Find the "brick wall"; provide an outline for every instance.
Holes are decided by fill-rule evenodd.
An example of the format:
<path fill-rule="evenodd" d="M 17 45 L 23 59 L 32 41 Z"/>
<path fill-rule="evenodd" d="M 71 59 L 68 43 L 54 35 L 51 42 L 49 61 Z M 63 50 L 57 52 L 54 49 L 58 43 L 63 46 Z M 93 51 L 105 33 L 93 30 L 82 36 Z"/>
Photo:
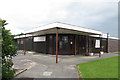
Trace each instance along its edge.
<path fill-rule="evenodd" d="M 120 39 L 118 42 L 118 50 L 120 53 Z"/>
<path fill-rule="evenodd" d="M 120 51 L 118 48 L 119 45 L 119 48 L 120 48 L 120 45 L 119 43 L 118 45 L 118 41 L 119 40 L 113 39 L 109 39 L 108 42 L 108 52 L 119 52 L 117 51 L 119 50 Z M 120 43 L 120 39 L 119 41 Z"/>

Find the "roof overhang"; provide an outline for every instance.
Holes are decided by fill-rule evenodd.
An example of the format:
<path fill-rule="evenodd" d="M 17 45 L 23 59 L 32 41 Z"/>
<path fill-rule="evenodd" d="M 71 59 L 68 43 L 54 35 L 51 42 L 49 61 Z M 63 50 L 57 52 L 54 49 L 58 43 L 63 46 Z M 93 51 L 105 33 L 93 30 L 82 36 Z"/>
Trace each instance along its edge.
<path fill-rule="evenodd" d="M 70 29 L 63 28 L 59 27 L 56 27 L 54 28 L 43 30 L 38 31 L 29 33 L 26 34 L 39 35 L 51 34 L 55 34 L 56 32 L 56 28 L 59 28 L 58 31 L 59 34 L 72 34 L 85 35 L 100 35 L 102 33 L 97 33 L 87 32 L 81 31 Z"/>
<path fill-rule="evenodd" d="M 91 34 L 95 35 L 99 35 L 103 33 L 102 32 L 97 30 L 90 29 L 79 26 L 72 25 L 58 22 L 54 23 L 42 26 L 31 30 L 25 32 L 25 34 L 39 33 L 45 34 L 50 33 L 54 33 L 57 31 L 55 30 L 57 26 L 58 27 L 61 29 L 59 29 L 59 33 L 73 33 L 80 34 L 78 33 L 82 34 L 80 33 L 86 34 L 90 35 L 88 34 L 92 35 Z"/>
<path fill-rule="evenodd" d="M 56 32 L 56 28 L 59 28 L 58 33 L 61 34 L 71 34 L 86 35 L 100 35 L 103 33 L 101 31 L 90 29 L 79 26 L 75 26 L 75 25 L 68 24 L 57 22 L 56 23 L 52 23 L 47 25 L 44 25 L 40 27 L 34 29 L 24 32 L 24 34 L 29 35 L 35 36 L 38 35 L 55 34 Z"/>

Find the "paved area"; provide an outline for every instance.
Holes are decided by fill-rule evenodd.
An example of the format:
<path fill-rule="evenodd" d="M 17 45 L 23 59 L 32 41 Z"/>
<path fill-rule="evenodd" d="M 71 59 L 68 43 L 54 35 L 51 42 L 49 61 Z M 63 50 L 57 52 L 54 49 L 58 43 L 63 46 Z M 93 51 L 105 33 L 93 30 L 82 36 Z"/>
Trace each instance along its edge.
<path fill-rule="evenodd" d="M 59 55 L 58 58 L 58 64 L 56 64 L 56 57 L 55 55 L 41 54 L 36 54 L 28 53 L 25 55 L 23 55 L 23 52 L 18 52 L 18 54 L 13 60 L 15 69 L 16 68 L 22 68 L 20 69 L 24 68 L 28 69 L 28 70 L 22 73 L 15 77 L 18 78 L 78 78 L 78 74 L 76 64 L 87 62 L 95 60 L 97 60 L 111 57 L 118 56 L 118 54 L 111 53 L 107 53 L 103 54 L 99 59 L 99 56 L 98 55 L 92 56 L 86 56 L 76 55 L 78 56 L 70 55 Z"/>

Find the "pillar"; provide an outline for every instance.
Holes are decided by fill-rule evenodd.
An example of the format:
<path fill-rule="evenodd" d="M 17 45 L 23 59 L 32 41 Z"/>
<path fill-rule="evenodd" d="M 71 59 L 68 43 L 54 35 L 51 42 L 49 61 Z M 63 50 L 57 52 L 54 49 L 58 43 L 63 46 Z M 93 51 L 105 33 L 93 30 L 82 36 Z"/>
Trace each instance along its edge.
<path fill-rule="evenodd" d="M 58 28 L 56 28 L 56 63 L 58 63 Z"/>
<path fill-rule="evenodd" d="M 101 57 L 101 35 L 99 35 L 100 44 L 99 53 L 99 57 Z"/>
<path fill-rule="evenodd" d="M 109 37 L 109 33 L 107 33 L 107 42 L 106 40 L 107 45 L 106 43 L 107 49 L 107 53 L 109 53 L 108 45 L 109 43 L 108 44 Z"/>
<path fill-rule="evenodd" d="M 24 44 L 24 55 L 26 55 L 26 35 L 25 33 Z"/>

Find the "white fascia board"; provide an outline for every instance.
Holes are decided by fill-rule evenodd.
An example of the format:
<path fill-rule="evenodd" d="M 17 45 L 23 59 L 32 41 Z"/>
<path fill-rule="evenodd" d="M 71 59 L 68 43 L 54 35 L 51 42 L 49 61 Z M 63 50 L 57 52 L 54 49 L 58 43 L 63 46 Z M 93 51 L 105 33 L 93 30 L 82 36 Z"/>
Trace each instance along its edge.
<path fill-rule="evenodd" d="M 25 34 L 27 35 L 23 35 L 14 37 L 14 39 L 26 37 L 29 37 L 33 35 L 30 34 Z"/>
<path fill-rule="evenodd" d="M 20 38 L 18 37 L 20 36 L 16 36 L 16 37 L 13 38 L 15 39 Z"/>
<path fill-rule="evenodd" d="M 102 32 L 100 31 L 90 29 L 81 27 L 79 26 L 70 25 L 66 24 L 57 23 L 57 26 L 61 28 L 64 28 L 74 30 L 83 32 L 90 33 L 98 34 L 102 34 Z"/>
<path fill-rule="evenodd" d="M 22 38 L 26 36 L 24 35 L 22 35 L 17 37 Z"/>
<path fill-rule="evenodd" d="M 30 34 L 26 34 L 26 38 L 27 37 L 33 36 Z"/>
<path fill-rule="evenodd" d="M 44 30 L 53 28 L 57 27 L 62 28 L 73 30 L 84 32 L 98 34 L 102 34 L 102 32 L 100 31 L 89 29 L 85 28 L 72 25 L 61 23 L 54 23 L 46 25 L 30 30 L 23 33 L 26 33 L 24 34 L 35 32 Z"/>
<path fill-rule="evenodd" d="M 98 37 L 107 38 L 107 34 L 102 34 L 101 36 L 97 35 L 89 35 L 93 37 Z"/>
<path fill-rule="evenodd" d="M 116 37 L 111 37 L 109 34 L 108 37 L 110 39 L 115 39 L 120 40 L 120 39 Z M 102 34 L 101 38 L 102 37 L 103 38 L 107 38 L 107 34 Z M 89 36 L 96 37 L 101 37 L 98 35 L 91 35 Z"/>
<path fill-rule="evenodd" d="M 20 36 L 18 36 L 14 37 L 14 39 L 26 37 L 23 35 Z"/>
<path fill-rule="evenodd" d="M 98 35 L 89 35 L 92 37 L 101 37 Z"/>
<path fill-rule="evenodd" d="M 40 27 L 32 29 L 33 30 L 26 31 L 24 32 L 25 34 L 35 32 L 44 30 L 53 28 L 57 27 L 55 22 L 54 24 L 53 22 L 53 24 L 44 25 Z"/>

